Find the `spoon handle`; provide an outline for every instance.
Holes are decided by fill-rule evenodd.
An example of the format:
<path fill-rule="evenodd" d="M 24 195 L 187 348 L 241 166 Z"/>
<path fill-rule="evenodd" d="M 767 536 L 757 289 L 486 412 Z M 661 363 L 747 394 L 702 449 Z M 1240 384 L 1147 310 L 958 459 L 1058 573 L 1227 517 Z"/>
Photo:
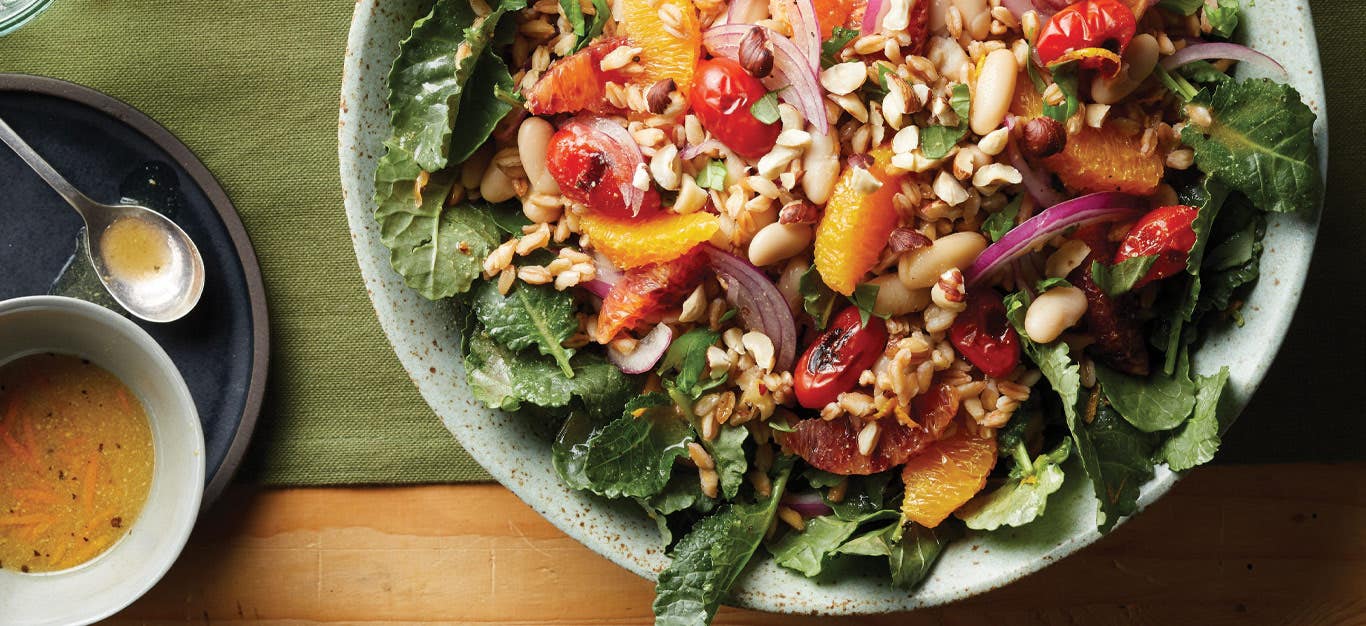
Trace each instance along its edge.
<path fill-rule="evenodd" d="M 40 176 L 50 187 L 60 195 L 76 210 L 84 216 L 87 209 L 97 204 L 77 189 L 54 169 L 0 117 L 0 140 L 6 144 Z"/>

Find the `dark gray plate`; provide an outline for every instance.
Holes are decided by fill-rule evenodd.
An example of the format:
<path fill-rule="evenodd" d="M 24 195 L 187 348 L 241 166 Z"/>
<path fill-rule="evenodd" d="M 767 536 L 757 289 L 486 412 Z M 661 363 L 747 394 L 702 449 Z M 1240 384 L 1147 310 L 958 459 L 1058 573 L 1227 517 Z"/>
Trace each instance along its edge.
<path fill-rule="evenodd" d="M 240 219 L 223 189 L 196 156 L 166 129 L 127 104 L 85 87 L 50 78 L 0 73 L 0 115 L 63 175 L 96 201 L 113 203 L 128 198 L 168 214 L 192 237 L 203 255 L 207 274 L 203 298 L 191 315 L 170 324 L 138 323 L 159 342 L 179 368 L 195 400 L 206 439 L 206 507 L 214 501 L 235 472 L 251 437 L 264 394 L 269 354 L 269 335 L 265 294 L 255 253 Z M 54 293 L 96 301 L 122 313 L 101 289 L 77 243 L 82 224 L 78 216 L 8 149 L 0 146 L 0 300 L 27 295 Z"/>

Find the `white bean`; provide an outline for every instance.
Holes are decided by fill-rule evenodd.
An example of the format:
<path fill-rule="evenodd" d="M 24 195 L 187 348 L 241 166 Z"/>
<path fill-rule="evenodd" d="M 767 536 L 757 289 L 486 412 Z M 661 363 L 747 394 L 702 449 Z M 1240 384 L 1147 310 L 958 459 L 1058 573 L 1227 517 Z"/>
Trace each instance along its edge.
<path fill-rule="evenodd" d="M 801 181 L 802 187 L 808 200 L 817 205 L 824 205 L 828 200 L 839 174 L 840 168 L 838 130 L 832 123 L 827 134 L 812 133 L 810 146 L 805 150 L 802 163 L 804 171 Z"/>
<path fill-rule="evenodd" d="M 1031 340 L 1040 343 L 1049 343 L 1057 339 L 1063 331 L 1077 323 L 1087 310 L 1087 301 L 1083 292 L 1078 288 L 1069 286 L 1053 288 L 1037 297 L 1029 307 L 1025 317 L 1025 330 Z"/>
<path fill-rule="evenodd" d="M 756 266 L 763 267 L 792 257 L 810 245 L 813 235 L 811 225 L 771 223 L 765 226 L 755 234 L 748 247 L 748 255 L 750 262 Z"/>
<path fill-rule="evenodd" d="M 896 316 L 922 311 L 928 306 L 931 300 L 931 289 L 907 289 L 895 274 L 885 274 L 868 282 L 879 287 L 873 310 L 876 314 Z"/>
<path fill-rule="evenodd" d="M 1045 272 L 1048 277 L 1065 277 L 1082 264 L 1091 251 L 1088 245 L 1080 240 L 1073 239 L 1066 242 L 1048 257 L 1045 264 Z"/>
<path fill-rule="evenodd" d="M 1160 54 L 1159 45 L 1155 37 L 1146 33 L 1134 37 L 1125 51 L 1119 73 L 1111 79 L 1100 75 L 1093 81 L 1091 91 L 1092 101 L 1101 104 L 1116 104 L 1135 90 L 1154 70 Z"/>
<path fill-rule="evenodd" d="M 519 126 L 517 140 L 519 157 L 534 191 L 546 194 L 560 194 L 559 186 L 547 169 L 546 158 L 548 144 L 554 132 L 552 125 L 547 121 L 538 117 L 528 117 Z"/>
<path fill-rule="evenodd" d="M 986 56 L 976 83 L 976 88 L 971 107 L 971 130 L 978 135 L 987 135 L 1000 126 L 1005 117 L 1012 99 L 1019 70 L 1014 54 L 1008 50 L 1000 49 L 992 52 Z"/>
<path fill-rule="evenodd" d="M 964 31 L 976 40 L 985 40 L 990 33 L 989 29 L 992 21 L 988 0 L 953 0 L 953 4 L 959 11 L 963 20 Z"/>
<path fill-rule="evenodd" d="M 951 268 L 966 269 L 987 246 L 986 238 L 976 232 L 958 232 L 938 239 L 930 246 L 916 250 L 902 256 L 898 263 L 898 274 L 903 285 L 909 289 L 929 289 L 937 282 L 941 274 Z"/>
<path fill-rule="evenodd" d="M 776 283 L 777 288 L 784 298 L 794 315 L 800 313 L 802 309 L 803 297 L 799 288 L 801 276 L 811 267 L 806 259 L 799 257 L 794 257 L 787 262 Z"/>
<path fill-rule="evenodd" d="M 495 164 L 490 164 L 485 170 L 480 183 L 480 192 L 482 197 L 489 202 L 496 203 L 508 200 L 516 196 L 516 192 L 512 180 Z"/>

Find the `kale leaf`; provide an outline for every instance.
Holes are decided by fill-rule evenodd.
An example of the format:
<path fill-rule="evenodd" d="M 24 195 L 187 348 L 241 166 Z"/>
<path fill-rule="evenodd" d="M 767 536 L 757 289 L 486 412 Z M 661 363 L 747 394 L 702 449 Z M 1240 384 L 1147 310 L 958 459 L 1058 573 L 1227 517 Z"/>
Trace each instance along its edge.
<path fill-rule="evenodd" d="M 575 307 L 572 294 L 555 290 L 551 285 L 531 285 L 518 282 L 504 295 L 500 294 L 496 284 L 487 281 L 474 293 L 476 315 L 489 336 L 510 350 L 517 351 L 533 346 L 543 355 L 552 357 L 566 376 L 571 378 L 575 375 L 569 361 L 574 352 L 561 344 L 577 331 L 579 326 L 574 313 Z"/>
<path fill-rule="evenodd" d="M 1063 485 L 1065 474 L 1060 465 L 1071 455 L 1072 445 L 1070 439 L 1063 439 L 1053 451 L 1040 455 L 1026 467 L 1017 466 L 1013 468 L 1006 483 L 989 493 L 979 494 L 954 513 L 971 529 L 991 531 L 1003 526 L 1020 527 L 1044 515 L 1048 497 Z"/>
<path fill-rule="evenodd" d="M 1217 411 L 1218 403 L 1229 376 L 1228 368 L 1224 367 L 1213 376 L 1197 376 L 1194 382 L 1196 393 L 1194 413 L 1181 429 L 1163 443 L 1156 458 L 1167 464 L 1172 470 L 1181 471 L 1195 467 L 1212 459 L 1221 442 L 1221 435 L 1232 422 L 1221 418 Z"/>
<path fill-rule="evenodd" d="M 622 416 L 592 434 L 584 443 L 580 463 L 583 488 L 606 497 L 623 497 L 648 498 L 659 494 L 669 481 L 675 459 L 687 454 L 687 445 L 697 437 L 688 422 L 680 418 L 671 400 L 663 394 L 647 394 L 628 403 Z"/>
<path fill-rule="evenodd" d="M 708 391 L 725 382 L 725 375 L 703 378 L 709 369 L 706 354 L 709 348 L 719 340 L 721 334 L 704 327 L 698 327 L 673 340 L 660 363 L 658 371 L 662 377 L 675 370 L 676 374 L 672 379 L 664 378 L 664 384 L 668 387 L 684 394 L 691 400 L 695 400 Z"/>
<path fill-rule="evenodd" d="M 778 565 L 797 571 L 808 577 L 813 577 L 821 573 L 825 563 L 842 548 L 861 525 L 871 522 L 900 519 L 900 514 L 896 510 L 882 509 L 851 519 L 845 519 L 832 515 L 819 516 L 806 521 L 805 530 L 787 533 L 767 548 Z"/>
<path fill-rule="evenodd" d="M 748 465 L 743 445 L 750 431 L 745 426 L 727 425 L 722 427 L 714 440 L 701 442 L 703 446 L 713 458 L 719 478 L 720 493 L 725 500 L 733 499 L 737 494 L 743 482 Z"/>
<path fill-rule="evenodd" d="M 1099 402 L 1093 420 L 1084 427 L 1093 443 L 1099 466 L 1099 483 L 1104 487 L 1102 498 L 1110 513 L 1101 526 L 1102 531 L 1108 530 L 1123 516 L 1130 515 L 1137 511 L 1137 503 L 1140 487 L 1153 476 L 1153 457 L 1158 441 L 1157 435 L 1140 431 L 1128 423 L 1107 402 Z"/>
<path fill-rule="evenodd" d="M 1186 421 L 1195 406 L 1195 384 L 1190 378 L 1185 366 L 1190 359 L 1181 358 L 1176 371 L 1170 375 L 1157 372 L 1144 379 L 1121 373 L 1099 364 L 1095 365 L 1095 374 L 1109 401 L 1123 418 L 1135 427 L 1145 432 L 1155 432 L 1174 429 Z"/>

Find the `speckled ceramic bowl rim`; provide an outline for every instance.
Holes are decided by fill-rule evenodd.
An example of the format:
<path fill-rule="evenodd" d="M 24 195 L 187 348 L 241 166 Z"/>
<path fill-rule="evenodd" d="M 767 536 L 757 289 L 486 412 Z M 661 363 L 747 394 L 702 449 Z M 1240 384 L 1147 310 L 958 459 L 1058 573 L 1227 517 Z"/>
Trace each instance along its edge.
<path fill-rule="evenodd" d="M 536 447 L 522 425 L 505 416 L 479 408 L 460 394 L 463 372 L 453 348 L 449 312 L 439 304 L 423 302 L 405 287 L 390 267 L 374 219 L 372 170 L 388 126 L 382 79 L 421 0 L 399 3 L 359 0 L 348 41 L 339 120 L 339 155 L 345 204 L 360 268 L 384 331 L 420 392 L 468 451 L 492 475 L 560 529 L 602 555 L 644 577 L 653 578 L 667 561 L 656 545 L 638 543 L 654 525 L 638 512 L 563 489 L 548 468 L 550 458 L 527 456 Z M 815 614 L 871 614 L 945 604 L 1008 584 L 1096 541 L 1093 497 L 1073 480 L 1049 500 L 1050 515 L 1030 526 L 986 535 L 970 535 L 962 547 L 951 546 L 920 590 L 910 593 L 893 589 L 874 572 L 866 579 L 817 584 L 781 569 L 767 559 L 750 568 L 733 589 L 729 604 L 770 611 Z M 1248 324 L 1243 328 L 1210 336 L 1196 368 L 1206 371 L 1223 362 L 1233 365 L 1230 390 L 1235 410 L 1241 411 L 1265 375 L 1291 321 L 1309 265 L 1319 217 L 1317 208 L 1310 216 L 1271 216 L 1262 279 L 1248 301 Z M 1247 42 L 1281 60 L 1292 73 L 1291 81 L 1319 116 L 1315 131 L 1322 171 L 1326 171 L 1327 137 L 1322 78 L 1307 0 L 1262 0 L 1247 9 Z M 1159 466 L 1155 477 L 1142 487 L 1140 511 L 1167 492 L 1181 476 Z"/>

